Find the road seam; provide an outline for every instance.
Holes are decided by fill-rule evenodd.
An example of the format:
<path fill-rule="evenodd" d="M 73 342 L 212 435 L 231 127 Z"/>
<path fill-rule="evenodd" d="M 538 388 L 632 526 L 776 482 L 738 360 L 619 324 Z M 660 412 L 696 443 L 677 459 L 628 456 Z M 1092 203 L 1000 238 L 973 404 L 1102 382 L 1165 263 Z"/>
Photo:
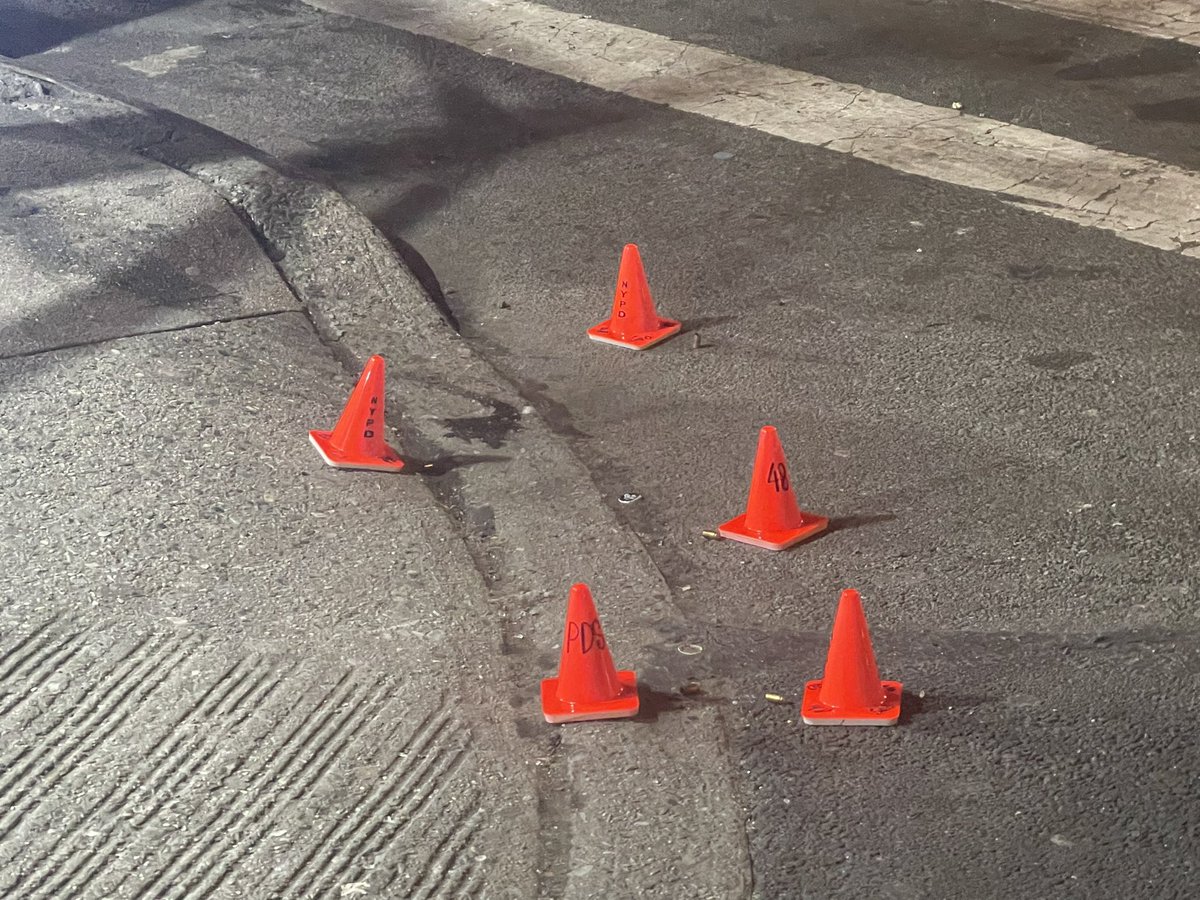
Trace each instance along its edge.
<path fill-rule="evenodd" d="M 34 357 L 67 350 L 98 346 L 118 341 L 145 336 L 159 335 L 185 331 L 222 324 L 227 324 L 271 317 L 286 314 L 304 314 L 304 309 L 286 308 L 194 321 L 180 325 L 155 328 L 139 329 L 126 333 L 81 341 L 66 343 L 6 354 L 0 354 L 0 361 Z M 197 298 L 197 302 L 205 302 L 229 295 L 215 295 L 211 297 Z"/>

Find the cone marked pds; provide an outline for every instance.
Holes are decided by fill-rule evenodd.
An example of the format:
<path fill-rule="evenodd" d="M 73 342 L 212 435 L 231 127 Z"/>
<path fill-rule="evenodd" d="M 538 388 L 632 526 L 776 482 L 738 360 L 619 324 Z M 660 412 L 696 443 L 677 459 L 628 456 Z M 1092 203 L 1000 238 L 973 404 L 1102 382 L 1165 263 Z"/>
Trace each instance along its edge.
<path fill-rule="evenodd" d="M 633 671 L 616 671 L 590 591 L 585 584 L 575 584 L 570 591 L 558 675 L 542 681 L 541 692 L 543 714 L 547 722 L 555 724 L 578 721 L 632 717 L 637 714 L 639 706 L 636 675 Z"/>

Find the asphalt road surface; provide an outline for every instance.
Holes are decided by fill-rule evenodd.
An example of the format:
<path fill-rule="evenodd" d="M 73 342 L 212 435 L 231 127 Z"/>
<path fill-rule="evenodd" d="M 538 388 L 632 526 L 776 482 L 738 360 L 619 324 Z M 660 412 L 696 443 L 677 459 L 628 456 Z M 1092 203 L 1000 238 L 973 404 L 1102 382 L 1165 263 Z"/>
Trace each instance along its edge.
<path fill-rule="evenodd" d="M 387 233 L 466 340 L 500 369 L 581 460 L 625 528 L 645 545 L 687 618 L 663 644 L 664 667 L 699 688 L 672 700 L 663 717 L 706 704 L 721 708 L 730 767 L 745 807 L 755 897 L 1190 897 L 1200 862 L 1197 602 L 1200 598 L 1200 364 L 1196 245 L 1200 52 L 1190 39 L 1116 3 L 1021 4 L 796 0 L 643 4 L 604 0 L 493 4 L 258 0 L 101 5 L 0 3 L 18 25 L 0 37 L 0 53 L 82 86 L 174 110 L 330 181 Z M 861 590 L 883 675 L 905 682 L 904 715 L 896 730 L 800 727 L 795 703 L 806 679 L 818 677 L 836 599 L 845 586 Z M 832 518 L 828 534 L 779 555 L 701 537 L 743 505 L 759 426 L 779 428 L 802 505 Z M 661 313 L 683 320 L 685 333 L 642 355 L 588 342 L 583 333 L 607 314 L 622 244 L 638 242 Z M 864 141 L 824 140 L 822 108 L 776 97 L 782 68 L 809 92 L 850 90 L 843 123 Z M 666 50 L 745 61 L 665 85 L 644 55 Z M 1009 180 L 1015 151 L 1000 138 L 979 141 L 979 118 L 1012 125 L 1030 183 Z M 476 438 L 502 451 L 506 431 L 482 423 Z M 1197 22 L 1198 7 L 1178 3 L 1172 22 Z M 938 125 L 909 126 L 936 106 Z M 697 851 L 689 866 L 723 865 Z M 622 60 L 614 72 L 590 47 Z"/>

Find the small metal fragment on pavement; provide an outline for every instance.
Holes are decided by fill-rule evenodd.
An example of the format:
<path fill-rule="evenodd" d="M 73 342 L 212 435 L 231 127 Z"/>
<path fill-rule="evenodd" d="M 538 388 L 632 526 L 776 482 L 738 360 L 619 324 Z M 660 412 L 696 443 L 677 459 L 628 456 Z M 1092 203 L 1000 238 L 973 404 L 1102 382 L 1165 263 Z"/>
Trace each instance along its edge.
<path fill-rule="evenodd" d="M 703 651 L 703 647 L 695 644 L 680 644 L 677 648 L 678 652 L 684 655 L 698 655 Z"/>
<path fill-rule="evenodd" d="M 632 492 L 623 492 L 618 498 L 618 502 L 625 504 L 631 504 L 641 499 L 643 495 Z"/>
<path fill-rule="evenodd" d="M 701 532 L 703 537 L 710 540 L 722 540 L 721 536 L 718 532 L 710 530 L 705 530 Z"/>
<path fill-rule="evenodd" d="M 703 345 L 701 336 L 698 332 L 693 335 L 692 349 L 695 350 L 702 349 L 704 345 Z"/>
<path fill-rule="evenodd" d="M 781 695 L 769 692 L 764 694 L 764 698 L 768 701 L 774 703 L 781 703 L 785 702 L 785 698 Z"/>

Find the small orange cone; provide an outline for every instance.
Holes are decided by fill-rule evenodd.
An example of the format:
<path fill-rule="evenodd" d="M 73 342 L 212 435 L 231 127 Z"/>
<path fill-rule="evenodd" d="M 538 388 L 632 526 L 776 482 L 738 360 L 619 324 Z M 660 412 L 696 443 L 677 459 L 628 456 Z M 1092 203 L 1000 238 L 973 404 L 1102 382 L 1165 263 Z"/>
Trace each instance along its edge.
<path fill-rule="evenodd" d="M 786 462 L 776 430 L 771 425 L 761 428 L 746 512 L 718 527 L 720 536 L 771 550 L 782 550 L 824 531 L 829 523 L 828 518 L 801 511 L 793 493 Z"/>
<path fill-rule="evenodd" d="M 898 682 L 880 681 L 869 633 L 858 592 L 846 589 L 841 595 L 833 629 L 823 680 L 807 682 L 801 708 L 802 722 L 812 725 L 896 725 L 900 714 L 902 685 Z"/>
<path fill-rule="evenodd" d="M 637 714 L 639 707 L 636 674 L 632 671 L 619 671 L 615 669 L 601 626 L 590 591 L 584 583 L 571 586 L 558 677 L 543 680 L 541 686 L 542 710 L 547 722 L 555 724 L 578 721 L 632 717 Z"/>
<path fill-rule="evenodd" d="M 338 468 L 399 471 L 405 464 L 385 441 L 383 435 L 385 419 L 384 409 L 385 365 L 382 356 L 374 355 L 368 361 L 333 431 L 309 431 L 310 439 L 328 465 Z"/>
<path fill-rule="evenodd" d="M 631 243 L 624 246 L 610 319 L 588 330 L 588 336 L 593 340 L 641 350 L 654 346 L 680 331 L 682 326 L 680 322 L 658 317 L 637 246 Z"/>

